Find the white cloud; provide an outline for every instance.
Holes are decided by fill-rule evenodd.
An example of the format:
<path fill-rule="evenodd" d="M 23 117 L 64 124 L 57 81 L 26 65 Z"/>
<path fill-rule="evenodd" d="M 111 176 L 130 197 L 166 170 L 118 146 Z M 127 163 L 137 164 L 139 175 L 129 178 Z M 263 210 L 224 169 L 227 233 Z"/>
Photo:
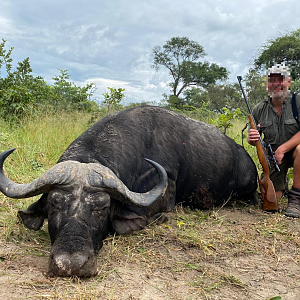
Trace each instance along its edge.
<path fill-rule="evenodd" d="M 155 91 L 157 87 L 154 85 L 134 85 L 133 83 L 124 81 L 110 79 L 104 78 L 90 78 L 80 85 L 85 85 L 91 83 L 95 83 L 97 89 L 94 95 L 97 101 L 101 103 L 104 99 L 103 94 L 104 92 L 108 92 L 108 87 L 119 88 L 125 88 L 125 97 L 122 104 L 127 104 L 138 101 L 139 102 L 156 102 L 158 103 L 160 99 L 155 99 Z M 151 90 L 155 90 L 153 94 Z"/>
<path fill-rule="evenodd" d="M 14 46 L 13 59 L 18 62 L 29 56 L 34 72 L 49 80 L 60 71 L 56 69 L 68 69 L 72 80 L 83 84 L 89 80 L 96 80 L 99 98 L 108 86 L 126 88 L 127 101 L 160 101 L 162 93 L 169 93 L 168 83 L 172 80 L 167 70 L 163 68 L 157 72 L 151 67 L 153 58 L 151 54 L 153 47 L 158 45 L 162 46 L 166 41 L 175 36 L 185 36 L 201 44 L 204 48 L 209 62 L 216 62 L 230 70 L 230 80 L 234 81 L 237 75 L 243 75 L 248 70 L 259 47 L 270 38 L 274 38 L 280 34 L 300 27 L 300 22 L 296 16 L 296 12 L 300 11 L 300 2 L 296 0 L 251 0 L 247 1 L 233 0 L 198 1 L 164 0 L 141 1 L 133 0 L 100 1 L 92 0 L 41 1 L 31 0 L 24 1 L 16 0 L 2 0 L 1 5 L 0 18 L 1 38 L 7 39 L 8 46 Z"/>
<path fill-rule="evenodd" d="M 5 17 L 0 17 L 0 27 L 2 32 L 6 33 L 10 30 L 8 29 L 11 29 L 11 25 L 8 19 L 4 18 Z"/>

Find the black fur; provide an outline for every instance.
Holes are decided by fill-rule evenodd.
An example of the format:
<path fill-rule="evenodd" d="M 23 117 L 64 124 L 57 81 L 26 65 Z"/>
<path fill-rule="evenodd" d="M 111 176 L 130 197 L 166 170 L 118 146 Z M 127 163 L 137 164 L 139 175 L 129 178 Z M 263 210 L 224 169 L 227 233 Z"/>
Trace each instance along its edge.
<path fill-rule="evenodd" d="M 96 253 L 102 245 L 102 240 L 111 228 L 120 233 L 128 233 L 142 228 L 150 222 L 161 213 L 172 210 L 177 202 L 197 208 L 204 209 L 219 205 L 232 195 L 248 198 L 253 198 L 257 185 L 257 173 L 255 165 L 245 150 L 213 126 L 193 120 L 168 110 L 156 107 L 138 107 L 110 115 L 99 121 L 74 141 L 60 157 L 59 162 L 73 160 L 85 163 L 99 163 L 110 168 L 125 184 L 131 190 L 137 192 L 146 192 L 155 186 L 158 182 L 157 173 L 143 158 L 149 158 L 161 164 L 167 172 L 169 182 L 166 195 L 149 207 L 139 208 L 128 206 L 110 197 L 103 191 L 81 190 L 79 186 L 72 187 L 72 191 L 55 189 L 43 197 L 20 216 L 26 226 L 40 213 L 40 219 L 31 226 L 34 230 L 41 222 L 41 216 L 48 217 L 50 235 L 53 246 L 51 257 L 57 253 L 73 253 L 77 251 L 89 252 L 93 243 L 93 249 Z M 50 257 L 50 274 L 55 275 L 68 276 L 68 273 L 58 272 L 53 265 Z M 84 276 L 90 276 L 94 271 L 86 271 L 82 273 L 77 271 L 71 275 Z"/>
<path fill-rule="evenodd" d="M 145 192 L 154 186 L 157 181 L 155 171 L 149 173 L 149 165 L 144 161 L 145 157 L 155 160 L 165 168 L 168 174 L 170 181 L 174 181 L 176 190 L 176 202 L 189 203 L 198 208 L 209 208 L 213 205 L 219 205 L 233 193 L 248 195 L 252 194 L 256 188 L 256 168 L 250 157 L 244 149 L 213 126 L 201 122 L 195 121 L 168 110 L 156 107 L 139 107 L 110 115 L 98 122 L 74 141 L 62 155 L 59 161 L 72 160 L 83 162 L 98 162 L 108 167 L 116 173 L 129 189 L 139 192 Z"/>

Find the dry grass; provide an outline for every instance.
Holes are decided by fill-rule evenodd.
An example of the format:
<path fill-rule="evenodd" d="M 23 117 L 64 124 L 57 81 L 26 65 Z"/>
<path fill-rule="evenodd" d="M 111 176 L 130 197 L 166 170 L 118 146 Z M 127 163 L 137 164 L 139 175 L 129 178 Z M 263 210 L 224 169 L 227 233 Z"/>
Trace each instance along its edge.
<path fill-rule="evenodd" d="M 17 211 L 25 208 L 36 199 L 18 200 L 9 199 L 0 194 L 0 296 L 3 300 L 8 299 L 127 299 L 135 300 L 172 299 L 199 299 L 224 300 L 263 299 L 268 300 L 276 296 L 289 300 L 300 299 L 300 247 L 299 220 L 288 219 L 281 214 L 265 214 L 259 208 L 231 202 L 229 206 L 208 211 L 191 210 L 187 208 L 177 207 L 175 211 L 169 214 L 169 221 L 161 225 L 153 224 L 141 231 L 128 236 L 108 236 L 98 256 L 98 275 L 90 279 L 68 278 L 49 279 L 45 277 L 50 246 L 46 223 L 39 232 L 28 231 L 16 218 Z M 10 178 L 19 182 L 27 182 L 38 176 L 55 163 L 67 145 L 87 127 L 89 116 L 79 115 L 63 115 L 59 116 L 46 116 L 42 119 L 29 120 L 18 128 L 10 128 L 6 123 L 0 130 L 0 151 L 17 146 L 17 151 L 7 161 L 5 168 Z M 282 210 L 286 205 L 286 198 L 279 203 Z"/>
<path fill-rule="evenodd" d="M 177 207 L 175 212 L 169 213 L 169 221 L 161 225 L 153 224 L 141 231 L 128 236 L 108 236 L 98 257 L 98 275 L 90 279 L 68 278 L 47 279 L 44 275 L 50 248 L 46 225 L 40 232 L 30 232 L 16 221 L 14 204 L 9 211 L 1 211 L 1 221 L 0 282 L 9 293 L 9 299 L 24 299 L 28 299 L 179 299 L 268 299 L 281 293 L 282 299 L 292 299 L 300 289 L 300 249 L 299 221 L 286 218 L 281 214 L 264 214 L 256 207 L 239 207 L 235 205 L 217 210 L 207 211 L 191 210 L 187 208 Z M 278 279 L 283 286 L 278 287 Z"/>

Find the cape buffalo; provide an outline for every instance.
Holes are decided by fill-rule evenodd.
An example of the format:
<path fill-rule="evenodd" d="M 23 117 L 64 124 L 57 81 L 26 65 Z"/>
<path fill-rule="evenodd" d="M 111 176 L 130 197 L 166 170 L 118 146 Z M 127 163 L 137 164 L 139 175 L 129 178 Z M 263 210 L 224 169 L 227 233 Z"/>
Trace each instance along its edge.
<path fill-rule="evenodd" d="M 137 107 L 112 114 L 99 121 L 75 140 L 62 155 L 57 164 L 40 177 L 29 184 L 15 184 L 3 174 L 3 161 L 14 150 L 9 150 L 0 154 L 0 191 L 11 198 L 24 198 L 42 194 L 41 198 L 23 211 L 18 211 L 18 216 L 29 229 L 38 230 L 47 217 L 52 247 L 49 260 L 49 276 L 69 276 L 74 275 L 84 277 L 93 276 L 96 272 L 96 254 L 102 246 L 102 241 L 109 232 L 126 233 L 141 229 L 165 212 L 171 211 L 177 202 L 196 208 L 204 209 L 219 205 L 232 195 L 244 198 L 253 199 L 257 186 L 257 172 L 253 161 L 244 149 L 213 126 L 183 116 L 169 110 L 157 107 Z M 144 158 L 153 159 L 147 162 Z"/>

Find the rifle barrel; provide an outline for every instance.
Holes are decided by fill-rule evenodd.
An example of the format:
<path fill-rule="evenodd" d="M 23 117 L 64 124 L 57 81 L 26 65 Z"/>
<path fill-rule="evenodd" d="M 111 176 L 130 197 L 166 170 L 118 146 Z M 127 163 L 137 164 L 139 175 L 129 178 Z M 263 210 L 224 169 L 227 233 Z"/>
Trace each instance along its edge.
<path fill-rule="evenodd" d="M 241 80 L 242 82 L 242 76 L 237 76 L 238 81 L 242 92 L 244 97 L 245 101 L 246 102 L 249 113 L 253 117 L 251 109 L 247 99 L 247 97 L 242 85 Z M 256 127 L 256 124 L 255 125 Z"/>
<path fill-rule="evenodd" d="M 255 120 L 253 116 L 252 111 L 248 102 L 246 94 L 244 90 L 241 82 L 242 80 L 242 76 L 237 76 L 238 81 L 243 95 L 250 115 L 252 119 L 252 121 L 256 129 L 257 130 L 259 131 L 256 124 Z M 271 152 L 270 155 L 274 164 L 275 168 L 275 169 L 277 172 L 281 170 L 280 169 L 278 165 L 274 156 L 274 154 L 270 145 L 269 146 L 269 151 Z M 271 167 L 269 159 L 267 159 L 267 156 L 265 150 L 264 143 L 262 140 L 261 135 L 259 139 L 261 145 L 262 145 L 263 152 L 268 164 L 270 170 Z"/>

